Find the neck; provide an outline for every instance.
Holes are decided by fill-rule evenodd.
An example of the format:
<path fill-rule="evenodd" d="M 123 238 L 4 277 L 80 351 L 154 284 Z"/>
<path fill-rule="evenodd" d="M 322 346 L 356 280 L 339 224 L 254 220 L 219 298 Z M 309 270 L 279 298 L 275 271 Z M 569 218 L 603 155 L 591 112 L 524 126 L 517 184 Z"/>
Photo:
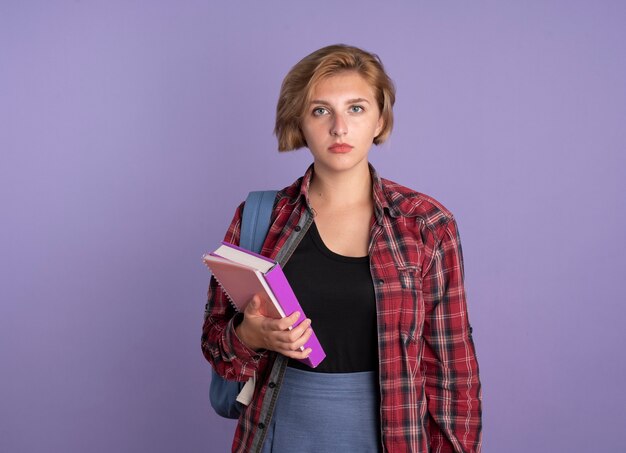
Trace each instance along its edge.
<path fill-rule="evenodd" d="M 347 206 L 364 203 L 370 203 L 372 196 L 372 181 L 369 166 L 365 166 L 350 172 L 337 173 L 331 172 L 327 172 L 320 168 L 314 166 L 314 173 L 309 188 L 309 198 L 313 206 L 321 204 L 341 206 Z"/>

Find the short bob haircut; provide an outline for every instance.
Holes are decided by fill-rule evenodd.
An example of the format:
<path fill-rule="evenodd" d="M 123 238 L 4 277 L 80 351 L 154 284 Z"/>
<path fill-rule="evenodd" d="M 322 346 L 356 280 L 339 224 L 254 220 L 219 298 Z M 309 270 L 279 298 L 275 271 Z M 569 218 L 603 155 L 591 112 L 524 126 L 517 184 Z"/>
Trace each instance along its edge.
<path fill-rule="evenodd" d="M 377 145 L 384 142 L 390 134 L 393 127 L 393 107 L 395 100 L 395 88 L 393 82 L 386 73 L 380 58 L 376 55 L 355 47 L 342 44 L 337 44 L 322 48 L 305 57 L 292 68 L 286 76 L 282 84 L 277 105 L 276 118 L 274 132 L 278 139 L 278 151 L 288 151 L 307 146 L 304 136 L 301 130 L 301 122 L 307 108 L 313 88 L 321 80 L 345 71 L 354 71 L 363 77 L 369 84 L 375 88 L 376 98 L 384 123 L 383 128 L 378 136 L 372 141 Z"/>

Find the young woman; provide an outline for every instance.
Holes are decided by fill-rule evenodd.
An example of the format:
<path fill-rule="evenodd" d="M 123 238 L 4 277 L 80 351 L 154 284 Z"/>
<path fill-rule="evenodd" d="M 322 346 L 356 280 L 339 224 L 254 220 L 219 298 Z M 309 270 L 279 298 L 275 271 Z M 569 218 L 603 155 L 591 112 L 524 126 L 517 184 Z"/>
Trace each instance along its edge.
<path fill-rule="evenodd" d="M 270 228 L 261 253 L 280 262 L 308 319 L 290 331 L 300 313 L 278 320 L 263 317 L 259 311 L 260 301 L 255 297 L 243 314 L 235 314 L 213 278 L 210 285 L 202 341 L 203 354 L 222 377 L 242 381 L 257 377 L 253 398 L 240 417 L 232 448 L 235 452 L 479 452 L 481 447 L 481 397 L 478 370 L 468 317 L 463 282 L 463 263 L 457 227 L 453 215 L 436 200 L 378 176 L 367 160 L 371 145 L 381 143 L 391 134 L 395 89 L 377 56 L 354 47 L 335 44 L 318 50 L 297 63 L 286 76 L 279 97 L 275 130 L 281 152 L 307 146 L 314 160 L 304 176 L 277 194 Z M 311 322 L 328 357 L 314 370 L 295 360 L 308 356 L 310 349 L 300 350 L 311 335 Z M 224 240 L 238 245 L 242 209 L 240 205 Z"/>

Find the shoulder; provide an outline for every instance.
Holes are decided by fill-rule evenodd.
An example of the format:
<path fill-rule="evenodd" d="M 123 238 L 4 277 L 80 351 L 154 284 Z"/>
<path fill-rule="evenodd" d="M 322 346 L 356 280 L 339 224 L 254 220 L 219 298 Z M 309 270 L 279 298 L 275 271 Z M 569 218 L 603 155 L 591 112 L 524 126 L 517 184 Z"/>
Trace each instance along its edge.
<path fill-rule="evenodd" d="M 297 199 L 301 192 L 301 188 L 303 177 L 300 177 L 291 184 L 279 190 L 278 191 L 277 198 L 281 199 L 285 198 L 291 200 Z"/>
<path fill-rule="evenodd" d="M 275 209 L 283 207 L 287 205 L 294 205 L 299 200 L 302 195 L 302 187 L 303 177 L 300 177 L 290 185 L 279 190 L 277 192 L 275 203 Z"/>
<path fill-rule="evenodd" d="M 454 217 L 451 211 L 446 208 L 441 202 L 432 197 L 385 178 L 380 178 L 383 195 L 386 200 L 390 214 L 395 217 L 400 217 L 415 218 L 423 223 L 426 228 L 437 230 L 445 226 L 454 221 Z"/>

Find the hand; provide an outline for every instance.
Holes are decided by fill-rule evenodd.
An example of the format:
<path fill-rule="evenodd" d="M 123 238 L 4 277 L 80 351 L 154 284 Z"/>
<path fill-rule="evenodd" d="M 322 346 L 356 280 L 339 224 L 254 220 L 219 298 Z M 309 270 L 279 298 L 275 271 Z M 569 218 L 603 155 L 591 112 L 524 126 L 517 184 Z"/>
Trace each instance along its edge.
<path fill-rule="evenodd" d="M 300 312 L 295 312 L 290 316 L 280 319 L 275 319 L 263 316 L 260 309 L 262 301 L 256 294 L 246 307 L 244 314 L 244 319 L 235 329 L 236 334 L 245 345 L 254 350 L 265 349 L 277 352 L 294 359 L 303 359 L 308 357 L 312 348 L 300 349 L 308 340 L 313 332 L 310 326 L 311 320 L 307 319 L 293 329 L 288 329 L 300 318 Z"/>

